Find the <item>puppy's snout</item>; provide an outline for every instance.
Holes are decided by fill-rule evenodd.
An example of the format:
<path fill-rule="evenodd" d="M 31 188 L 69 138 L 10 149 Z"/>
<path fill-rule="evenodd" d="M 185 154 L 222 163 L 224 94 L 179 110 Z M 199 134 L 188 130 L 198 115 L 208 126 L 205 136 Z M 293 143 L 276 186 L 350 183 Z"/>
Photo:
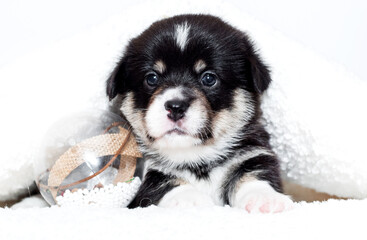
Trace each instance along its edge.
<path fill-rule="evenodd" d="M 169 101 L 168 101 L 164 104 L 165 108 L 169 113 L 167 114 L 168 118 L 176 122 L 177 121 L 183 118 L 187 109 L 188 109 L 189 105 L 186 101 L 180 100 L 171 100 Z"/>

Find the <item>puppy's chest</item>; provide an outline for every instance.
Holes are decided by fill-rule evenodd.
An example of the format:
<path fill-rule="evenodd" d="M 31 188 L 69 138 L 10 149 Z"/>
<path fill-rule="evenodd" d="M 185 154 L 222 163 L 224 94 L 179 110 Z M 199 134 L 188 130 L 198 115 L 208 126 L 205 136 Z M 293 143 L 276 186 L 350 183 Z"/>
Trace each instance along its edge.
<path fill-rule="evenodd" d="M 228 170 L 225 166 L 221 166 L 213 169 L 208 173 L 206 177 L 199 177 L 193 173 L 187 170 L 177 171 L 173 171 L 172 173 L 186 184 L 190 184 L 194 187 L 201 192 L 208 194 L 214 200 L 217 205 L 223 205 L 222 195 L 223 183 L 228 174 Z"/>

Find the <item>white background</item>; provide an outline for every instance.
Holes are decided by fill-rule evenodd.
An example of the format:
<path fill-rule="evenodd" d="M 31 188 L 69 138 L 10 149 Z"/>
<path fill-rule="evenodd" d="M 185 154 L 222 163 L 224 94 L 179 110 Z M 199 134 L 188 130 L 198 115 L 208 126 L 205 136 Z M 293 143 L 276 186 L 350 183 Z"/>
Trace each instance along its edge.
<path fill-rule="evenodd" d="M 312 0 L 293 1 L 289 0 L 259 0 L 255 1 L 245 0 L 230 0 L 241 9 L 273 27 L 289 37 L 298 41 L 322 55 L 328 59 L 343 65 L 350 71 L 367 81 L 367 73 L 364 68 L 366 64 L 364 59 L 367 54 L 367 5 L 365 0 L 326 0 L 322 1 Z M 101 1 L 97 0 L 65 0 L 61 1 L 39 0 L 0 0 L 0 67 L 13 61 L 22 55 L 34 52 L 59 40 L 75 34 L 107 19 L 112 15 L 121 13 L 126 7 L 137 2 L 143 2 L 143 0 L 128 1 L 116 0 Z"/>

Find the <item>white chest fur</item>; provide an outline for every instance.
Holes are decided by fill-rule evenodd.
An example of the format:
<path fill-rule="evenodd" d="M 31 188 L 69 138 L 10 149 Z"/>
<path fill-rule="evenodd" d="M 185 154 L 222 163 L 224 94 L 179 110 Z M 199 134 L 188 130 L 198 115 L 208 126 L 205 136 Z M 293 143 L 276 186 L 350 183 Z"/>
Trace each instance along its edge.
<path fill-rule="evenodd" d="M 210 172 L 209 177 L 210 178 L 201 179 L 197 179 L 196 176 L 188 171 L 184 171 L 178 172 L 176 173 L 177 177 L 181 178 L 189 184 L 193 186 L 196 190 L 209 196 L 213 200 L 216 205 L 224 205 L 224 203 L 221 197 L 222 191 L 222 183 L 224 182 L 224 178 L 227 174 L 227 169 L 223 167 L 217 167 Z"/>
<path fill-rule="evenodd" d="M 233 167 L 242 163 L 249 159 L 250 159 L 259 155 L 272 155 L 273 153 L 266 149 L 258 148 L 251 151 L 237 155 L 232 158 L 222 165 L 214 168 L 210 171 L 207 178 L 199 178 L 193 173 L 187 170 L 182 170 L 178 171 L 173 168 L 168 168 L 160 169 L 155 167 L 153 168 L 157 170 L 169 175 L 173 175 L 190 185 L 196 190 L 204 194 L 209 196 L 215 204 L 220 206 L 225 205 L 221 196 L 223 192 L 223 184 L 230 173 L 230 171 Z M 150 166 L 150 161 L 146 161 L 146 171 Z"/>

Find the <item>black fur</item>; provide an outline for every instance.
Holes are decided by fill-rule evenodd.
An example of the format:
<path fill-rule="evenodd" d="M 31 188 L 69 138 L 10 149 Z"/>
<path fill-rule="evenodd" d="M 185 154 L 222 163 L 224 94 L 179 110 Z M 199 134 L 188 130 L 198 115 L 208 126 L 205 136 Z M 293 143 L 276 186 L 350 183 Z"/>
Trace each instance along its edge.
<path fill-rule="evenodd" d="M 222 186 L 223 191 L 222 193 L 222 197 L 225 203 L 229 205 L 229 200 L 234 191 L 236 185 L 239 180 L 245 175 L 254 171 L 262 170 L 259 174 L 255 177 L 260 180 L 268 181 L 271 186 L 278 192 L 282 192 L 282 187 L 279 175 L 273 173 L 279 172 L 279 167 L 277 159 L 273 156 L 265 155 L 260 155 L 253 158 L 249 159 L 235 167 L 231 170 Z"/>
<path fill-rule="evenodd" d="M 148 172 L 145 176 L 144 180 L 138 192 L 132 202 L 128 206 L 128 208 L 145 207 L 153 204 L 157 204 L 162 197 L 170 190 L 179 185 L 175 181 L 176 178 L 174 176 L 166 175 L 161 172 L 152 170 Z"/>
<path fill-rule="evenodd" d="M 169 86 L 182 84 L 199 87 L 207 93 L 212 109 L 216 111 L 228 107 L 228 103 L 222 101 L 239 85 L 249 91 L 255 93 L 262 93 L 268 86 L 271 80 L 268 68 L 260 59 L 247 35 L 225 23 L 217 17 L 206 15 L 182 15 L 156 22 L 140 35 L 130 41 L 123 57 L 114 70 L 107 82 L 107 94 L 111 100 L 118 94 L 133 90 L 136 94 L 136 108 L 145 108 L 154 89 L 142 88 L 142 82 L 145 77 L 146 71 L 158 58 L 170 63 L 167 75 L 162 76 L 161 86 Z M 216 72 L 224 82 L 214 90 L 209 91 L 198 84 L 196 80 L 199 76 L 191 69 L 185 69 L 199 56 L 207 60 L 209 67 L 217 70 Z M 175 45 L 171 36 L 174 31 L 174 25 L 186 22 L 190 22 L 191 30 L 195 42 L 188 43 L 187 47 L 183 53 Z"/>
<path fill-rule="evenodd" d="M 114 103 L 120 106 L 126 97 L 126 93 L 133 93 L 134 101 L 134 109 L 145 114 L 151 100 L 159 89 L 165 89 L 176 86 L 182 86 L 186 89 L 196 89 L 206 98 L 210 112 L 214 115 L 224 109 L 229 110 L 235 108 L 234 95 L 235 89 L 242 89 L 248 92 L 247 99 L 253 105 L 254 111 L 249 114 L 249 121 L 239 126 L 240 130 L 239 137 L 233 144 L 228 146 L 228 153 L 225 157 L 216 155 L 213 159 L 203 159 L 197 164 L 182 163 L 173 165 L 169 160 L 150 150 L 149 144 L 156 139 L 150 135 L 146 136 L 150 143 L 144 143 L 140 136 L 136 136 L 147 160 L 149 158 L 150 166 L 139 191 L 129 208 L 144 207 L 153 204 L 158 204 L 161 198 L 169 191 L 178 185 L 178 177 L 173 174 L 163 174 L 172 170 L 179 172 L 185 171 L 191 173 L 199 181 L 210 181 L 210 174 L 212 170 L 232 161 L 234 157 L 255 149 L 266 149 L 271 152 L 268 134 L 259 122 L 261 114 L 259 106 L 261 93 L 267 89 L 271 81 L 269 69 L 262 61 L 248 36 L 216 17 L 208 15 L 181 15 L 153 23 L 148 29 L 130 41 L 122 58 L 115 68 L 107 82 L 107 94 L 110 100 L 119 97 Z M 241 177 L 256 170 L 262 170 L 256 178 L 267 181 L 276 191 L 281 192 L 281 186 L 278 162 L 275 156 L 259 155 L 232 167 L 222 185 L 222 190 L 220 194 L 224 203 L 229 204 L 229 198 Z M 220 81 L 213 87 L 204 86 L 200 81 L 201 73 L 196 73 L 192 67 L 197 59 L 205 59 L 206 69 L 213 70 Z M 178 47 L 173 37 L 176 25 L 186 23 L 190 24 L 190 33 L 188 42 L 183 51 Z M 145 77 L 151 70 L 156 60 L 161 60 L 167 65 L 164 73 L 159 74 L 159 85 L 156 87 L 147 85 Z M 215 140 L 212 133 L 214 117 L 210 116 L 206 127 L 200 132 L 199 136 L 204 144 Z M 185 91 L 191 102 L 197 97 L 193 91 Z M 120 108 L 113 106 L 115 110 Z"/>

